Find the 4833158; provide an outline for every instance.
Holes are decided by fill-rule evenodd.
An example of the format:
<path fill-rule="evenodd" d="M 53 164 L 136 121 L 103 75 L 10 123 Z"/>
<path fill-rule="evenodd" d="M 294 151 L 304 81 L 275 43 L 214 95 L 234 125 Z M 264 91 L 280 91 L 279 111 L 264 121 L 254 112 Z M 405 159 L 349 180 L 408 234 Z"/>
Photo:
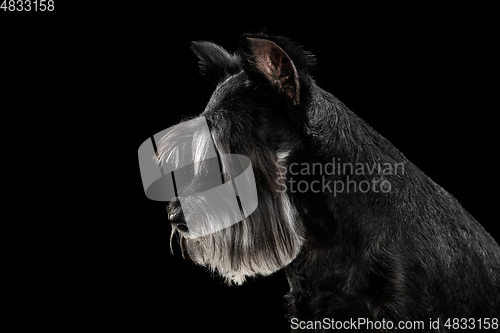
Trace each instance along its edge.
<path fill-rule="evenodd" d="M 39 12 L 49 11 L 50 12 L 55 10 L 55 0 L 3 0 L 3 1 L 0 7 L 3 11 L 8 11 L 12 12 L 16 11 L 19 12 L 26 11 L 24 12 L 33 11 L 41 11 Z"/>

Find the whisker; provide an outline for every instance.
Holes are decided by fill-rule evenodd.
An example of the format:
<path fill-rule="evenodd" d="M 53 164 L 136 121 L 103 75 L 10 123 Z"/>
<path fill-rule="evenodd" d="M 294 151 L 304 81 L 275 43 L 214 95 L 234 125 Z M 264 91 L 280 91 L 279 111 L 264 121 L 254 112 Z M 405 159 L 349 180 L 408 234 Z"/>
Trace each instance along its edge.
<path fill-rule="evenodd" d="M 172 241 L 175 231 L 176 233 L 176 229 L 177 228 L 173 227 L 172 228 L 170 239 L 170 252 L 173 256 L 174 254 L 174 253 L 172 245 Z"/>

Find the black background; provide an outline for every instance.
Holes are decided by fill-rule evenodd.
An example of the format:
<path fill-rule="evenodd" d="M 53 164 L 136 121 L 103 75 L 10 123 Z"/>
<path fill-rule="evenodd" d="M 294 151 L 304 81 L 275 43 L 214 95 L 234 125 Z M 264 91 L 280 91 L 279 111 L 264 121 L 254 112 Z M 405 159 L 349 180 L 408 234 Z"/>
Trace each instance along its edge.
<path fill-rule="evenodd" d="M 214 86 L 198 73 L 197 59 L 189 48 L 191 40 L 211 40 L 234 52 L 239 36 L 245 32 L 264 32 L 286 36 L 302 44 L 318 58 L 318 65 L 313 73 L 319 85 L 334 95 L 389 140 L 415 164 L 453 195 L 499 241 L 498 218 L 494 213 L 498 200 L 497 163 L 498 65 L 498 30 L 490 8 L 401 8 L 362 7 L 347 9 L 334 6 L 325 7 L 304 2 L 296 7 L 283 3 L 276 9 L 264 4 L 245 3 L 171 6 L 123 2 L 107 8 L 86 4 L 78 8 L 65 8 L 65 3 L 56 0 L 56 12 L 45 14 L 1 13 L 2 18 L 11 17 L 5 36 L 9 43 L 8 54 L 29 69 L 9 78 L 10 87 L 16 87 L 28 82 L 37 101 L 38 109 L 44 109 L 42 118 L 48 122 L 61 122 L 65 125 L 58 129 L 66 136 L 64 152 L 71 155 L 76 151 L 83 155 L 85 170 L 99 185 L 89 189 L 99 200 L 85 201 L 74 199 L 72 207 L 85 205 L 87 214 L 73 208 L 65 217 L 76 222 L 84 214 L 91 218 L 91 224 L 78 224 L 76 234 L 86 234 L 81 248 L 64 261 L 77 268 L 65 274 L 75 282 L 67 285 L 65 302 L 84 304 L 82 309 L 75 310 L 71 326 L 85 325 L 97 319 L 112 319 L 105 325 L 132 327 L 145 331 L 157 331 L 278 332 L 287 331 L 289 324 L 284 318 L 283 297 L 289 288 L 285 276 L 281 271 L 270 277 L 251 279 L 243 286 L 226 286 L 222 279 L 182 259 L 178 247 L 174 246 L 175 256 L 169 253 L 170 229 L 164 203 L 147 200 L 143 191 L 137 159 L 137 148 L 150 136 L 178 122 L 181 118 L 202 112 Z M 69 244 L 77 236 L 65 238 Z M 17 104 L 22 111 L 23 99 Z M 102 189 L 104 180 L 110 184 Z"/>

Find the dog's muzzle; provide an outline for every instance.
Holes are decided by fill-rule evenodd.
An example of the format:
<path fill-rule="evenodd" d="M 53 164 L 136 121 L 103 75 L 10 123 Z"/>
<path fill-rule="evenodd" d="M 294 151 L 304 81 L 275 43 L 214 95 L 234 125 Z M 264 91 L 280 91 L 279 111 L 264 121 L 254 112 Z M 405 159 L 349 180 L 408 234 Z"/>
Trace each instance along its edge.
<path fill-rule="evenodd" d="M 199 117 L 161 131 L 142 143 L 138 151 L 141 175 L 145 193 L 149 199 L 157 201 L 169 201 L 168 218 L 174 227 L 183 232 L 189 232 L 190 238 L 195 238 L 221 230 L 241 221 L 252 213 L 257 207 L 257 195 L 255 181 L 251 163 L 247 156 L 235 154 L 217 154 L 205 117 Z M 167 151 L 161 149 L 168 146 Z M 158 151 L 154 148 L 158 144 Z"/>

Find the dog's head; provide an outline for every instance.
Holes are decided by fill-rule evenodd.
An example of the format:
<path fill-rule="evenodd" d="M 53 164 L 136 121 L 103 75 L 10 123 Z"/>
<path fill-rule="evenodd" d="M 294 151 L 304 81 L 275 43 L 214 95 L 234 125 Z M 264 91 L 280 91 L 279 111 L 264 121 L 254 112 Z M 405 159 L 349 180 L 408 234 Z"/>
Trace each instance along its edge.
<path fill-rule="evenodd" d="M 193 165 L 179 169 L 176 174 L 183 174 L 182 181 L 176 181 L 178 198 L 167 206 L 168 216 L 173 226 L 172 237 L 178 239 L 184 255 L 196 262 L 220 273 L 230 283 L 241 284 L 247 276 L 268 275 L 284 267 L 296 257 L 303 242 L 303 227 L 297 212 L 286 192 L 280 190 L 279 184 L 283 166 L 289 153 L 301 144 L 301 119 L 310 102 L 309 87 L 312 81 L 308 71 L 313 62 L 313 57 L 299 46 L 281 37 L 270 37 L 263 35 L 243 35 L 238 51 L 233 55 L 212 42 L 194 42 L 192 48 L 199 59 L 201 73 L 218 84 L 201 116 L 185 123 L 181 130 L 173 130 L 163 137 L 158 145 L 158 162 L 176 164 L 185 159 L 193 161 Z M 256 197 L 242 195 L 250 187 L 249 192 L 255 191 Z"/>

